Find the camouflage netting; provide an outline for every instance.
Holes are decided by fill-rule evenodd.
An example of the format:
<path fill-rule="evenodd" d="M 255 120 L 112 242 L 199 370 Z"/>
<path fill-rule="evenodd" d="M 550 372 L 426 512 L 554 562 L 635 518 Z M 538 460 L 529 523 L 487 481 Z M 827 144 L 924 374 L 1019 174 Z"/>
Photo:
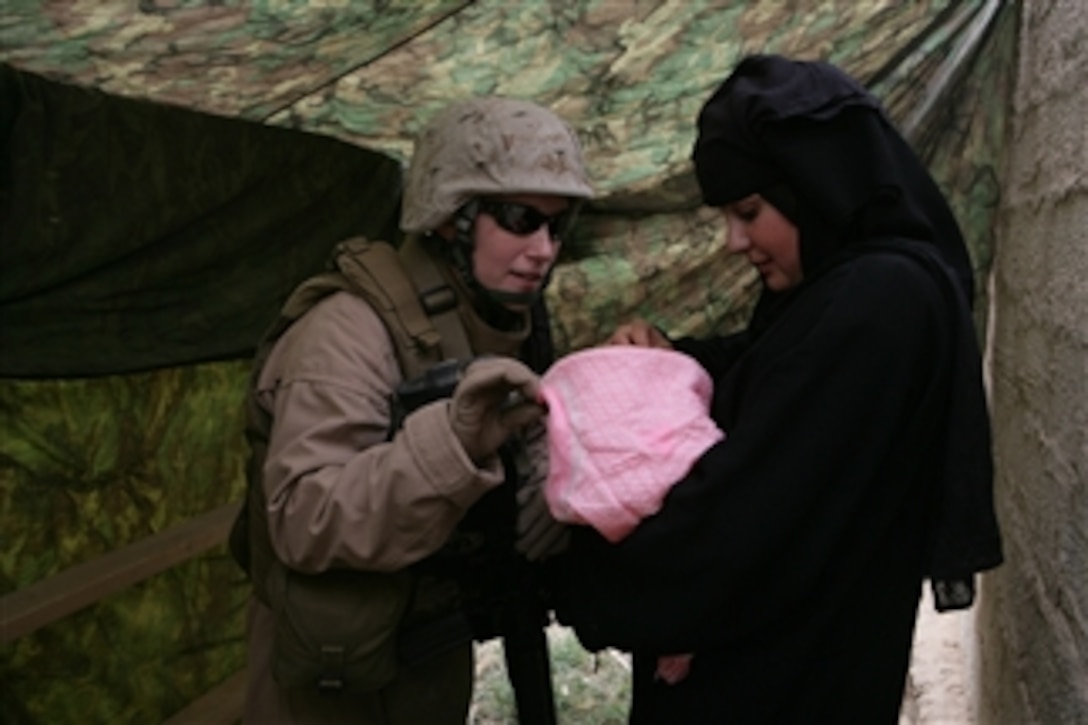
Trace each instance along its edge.
<path fill-rule="evenodd" d="M 989 268 L 1015 50 L 1016 4 L 999 0 L 903 2 L 562 0 L 454 2 L 407 0 L 142 1 L 137 3 L 7 1 L 0 22 L 0 128 L 4 145 L 0 198 L 0 528 L 0 591 L 7 593 L 240 497 L 243 451 L 240 402 L 252 346 L 291 284 L 320 265 L 335 239 L 355 233 L 391 235 L 401 168 L 415 130 L 448 100 L 482 92 L 529 98 L 554 108 L 579 130 L 599 195 L 580 222 L 578 253 L 561 264 L 550 289 L 557 340 L 565 351 L 594 343 L 622 319 L 642 314 L 676 335 L 733 329 L 744 321 L 756 282 L 745 267 L 724 257 L 717 215 L 700 208 L 688 160 L 695 113 L 740 55 L 758 50 L 833 60 L 871 85 L 931 167 L 959 213 L 981 278 Z M 154 722 L 168 716 L 240 667 L 244 583 L 222 549 L 216 550 L 7 646 L 0 662 L 3 722 Z"/>

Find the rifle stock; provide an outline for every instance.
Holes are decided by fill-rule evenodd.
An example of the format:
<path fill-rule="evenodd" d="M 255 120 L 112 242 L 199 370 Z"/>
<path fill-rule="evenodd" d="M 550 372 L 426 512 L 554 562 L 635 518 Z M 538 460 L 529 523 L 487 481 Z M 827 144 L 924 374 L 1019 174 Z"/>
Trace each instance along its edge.
<path fill-rule="evenodd" d="M 507 671 L 514 693 L 519 725 L 556 725 L 556 715 L 547 638 L 548 611 L 540 567 L 525 560 L 515 551 L 513 530 L 517 511 L 514 493 L 519 484 L 509 443 L 501 452 L 507 479 L 475 504 L 449 542 L 440 551 L 414 566 L 421 574 L 451 579 L 457 583 L 459 591 L 457 606 L 439 616 L 405 631 L 400 638 L 400 655 L 403 662 L 418 661 L 471 638 L 481 642 L 501 636 Z M 389 437 L 394 435 L 406 416 L 422 405 L 451 396 L 466 363 L 448 359 L 420 376 L 399 386 L 391 402 L 394 414 Z"/>

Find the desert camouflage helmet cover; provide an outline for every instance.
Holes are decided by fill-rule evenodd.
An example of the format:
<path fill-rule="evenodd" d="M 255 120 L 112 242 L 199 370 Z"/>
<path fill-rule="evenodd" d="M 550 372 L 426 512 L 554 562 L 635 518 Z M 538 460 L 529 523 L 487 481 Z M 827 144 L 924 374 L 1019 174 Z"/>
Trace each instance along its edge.
<path fill-rule="evenodd" d="M 586 175 L 582 153 L 576 135 L 567 124 L 552 112 L 531 102 L 499 97 L 478 97 L 452 105 L 437 115 L 418 137 L 408 170 L 401 219 L 401 229 L 410 233 L 430 231 L 449 219 L 461 206 L 477 196 L 525 193 L 551 194 L 575 198 L 591 198 L 592 190 Z"/>

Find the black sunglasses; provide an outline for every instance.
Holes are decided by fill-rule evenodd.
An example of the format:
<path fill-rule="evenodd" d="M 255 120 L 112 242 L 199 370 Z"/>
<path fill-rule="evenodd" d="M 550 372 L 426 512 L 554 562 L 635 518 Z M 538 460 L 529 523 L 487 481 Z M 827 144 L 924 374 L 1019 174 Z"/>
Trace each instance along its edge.
<path fill-rule="evenodd" d="M 520 236 L 530 235 L 546 224 L 553 240 L 562 241 L 569 232 L 574 223 L 575 213 L 574 208 L 568 208 L 556 215 L 548 216 L 531 206 L 515 202 L 481 199 L 478 202 L 478 211 L 492 216 L 499 226 L 510 233 Z"/>

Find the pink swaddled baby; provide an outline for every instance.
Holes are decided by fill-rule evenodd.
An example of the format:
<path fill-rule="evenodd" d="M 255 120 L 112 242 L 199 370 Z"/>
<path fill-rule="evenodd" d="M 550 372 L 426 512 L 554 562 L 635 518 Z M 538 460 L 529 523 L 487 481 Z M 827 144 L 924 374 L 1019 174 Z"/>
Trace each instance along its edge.
<path fill-rule="evenodd" d="M 713 384 L 706 371 L 689 356 L 670 350 L 625 346 L 610 346 L 582 350 L 558 360 L 543 377 L 540 390 L 548 408 L 549 475 L 543 490 L 553 517 L 566 523 L 591 525 L 610 541 L 615 543 L 631 532 L 643 518 L 658 512 L 670 487 L 684 477 L 696 460 L 725 435 L 708 416 Z M 659 660 L 658 677 L 672 683 L 685 677 L 690 655 L 675 655 Z"/>

